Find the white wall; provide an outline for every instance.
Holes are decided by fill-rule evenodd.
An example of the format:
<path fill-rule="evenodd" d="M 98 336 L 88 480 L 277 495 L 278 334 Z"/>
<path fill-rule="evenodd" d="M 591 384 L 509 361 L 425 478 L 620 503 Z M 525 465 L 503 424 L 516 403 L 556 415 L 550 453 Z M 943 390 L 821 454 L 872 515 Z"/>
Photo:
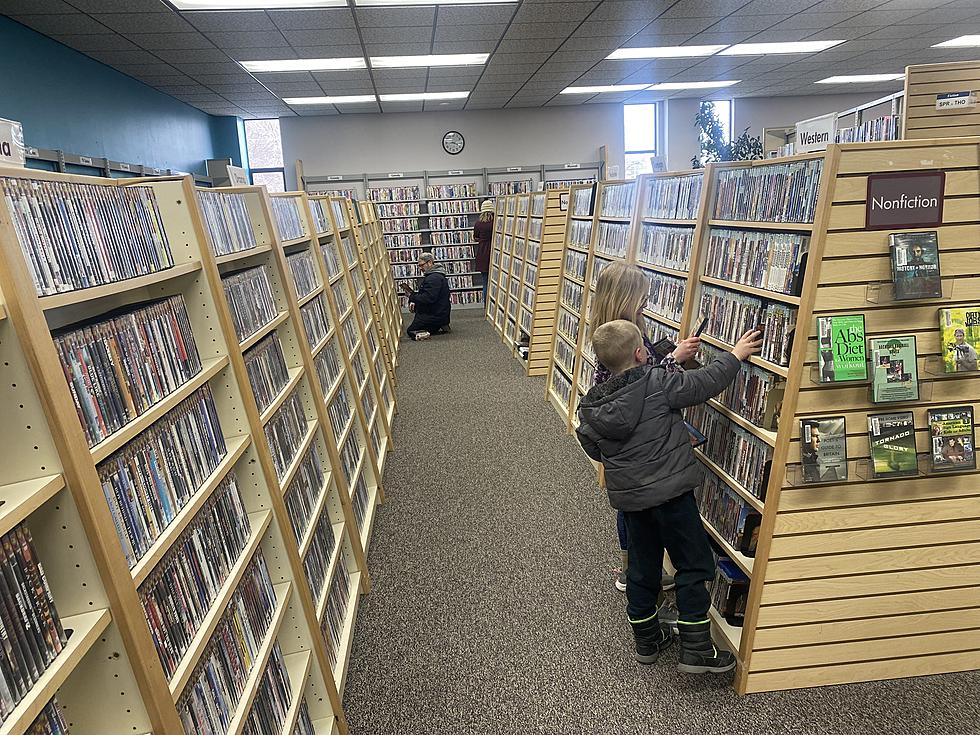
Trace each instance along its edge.
<path fill-rule="evenodd" d="M 764 127 L 790 126 L 801 120 L 832 112 L 844 110 L 883 96 L 882 92 L 849 94 L 777 97 L 755 97 L 734 99 L 734 121 L 733 134 L 737 136 L 747 127 L 752 136 L 761 136 Z M 699 99 L 670 99 L 667 104 L 668 167 L 672 169 L 689 168 L 691 157 L 699 150 L 693 122 L 698 108 Z"/>
<path fill-rule="evenodd" d="M 303 160 L 305 176 L 492 167 L 597 161 L 600 146 L 607 145 L 608 164 L 623 167 L 623 117 L 621 104 L 584 104 L 579 106 L 417 113 L 361 114 L 284 118 L 280 120 L 288 188 L 295 185 L 294 160 Z M 442 150 L 442 136 L 449 130 L 458 130 L 465 137 L 465 149 L 460 155 L 450 156 Z"/>

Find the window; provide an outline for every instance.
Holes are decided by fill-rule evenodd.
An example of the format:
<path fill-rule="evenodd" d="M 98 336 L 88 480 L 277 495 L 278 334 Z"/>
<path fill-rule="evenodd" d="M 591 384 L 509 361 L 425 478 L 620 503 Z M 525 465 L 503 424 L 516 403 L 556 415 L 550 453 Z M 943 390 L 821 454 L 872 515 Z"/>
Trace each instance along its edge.
<path fill-rule="evenodd" d="M 653 172 L 653 168 L 651 158 L 657 156 L 656 143 L 656 132 L 657 110 L 655 104 L 639 104 L 635 105 L 624 105 L 625 174 L 625 179 L 634 179 L 640 174 Z"/>
<path fill-rule="evenodd" d="M 712 100 L 708 102 L 712 107 L 717 117 L 721 124 L 724 141 L 726 143 L 731 143 L 732 139 L 733 117 L 733 107 L 732 100 Z"/>
<path fill-rule="evenodd" d="M 284 163 L 279 119 L 265 119 L 263 120 L 244 120 L 246 141 L 253 184 L 266 186 L 270 192 L 285 192 Z"/>

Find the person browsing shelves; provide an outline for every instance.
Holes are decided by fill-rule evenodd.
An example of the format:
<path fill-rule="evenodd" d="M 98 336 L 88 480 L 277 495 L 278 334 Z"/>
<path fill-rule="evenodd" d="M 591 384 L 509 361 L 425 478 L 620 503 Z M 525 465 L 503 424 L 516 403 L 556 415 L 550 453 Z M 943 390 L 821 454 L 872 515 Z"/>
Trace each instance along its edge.
<path fill-rule="evenodd" d="M 475 270 L 481 274 L 483 289 L 483 303 L 486 304 L 488 292 L 491 249 L 491 242 L 494 225 L 494 206 L 493 201 L 488 199 L 482 203 L 479 216 L 474 226 L 474 238 L 476 245 Z"/>
<path fill-rule="evenodd" d="M 437 263 L 432 253 L 424 252 L 420 255 L 417 265 L 423 276 L 419 289 L 414 291 L 406 282 L 401 284 L 402 291 L 408 296 L 409 310 L 415 314 L 414 319 L 406 331 L 410 338 L 417 341 L 428 339 L 433 334 L 450 332 L 451 305 L 449 284 L 442 265 Z"/>

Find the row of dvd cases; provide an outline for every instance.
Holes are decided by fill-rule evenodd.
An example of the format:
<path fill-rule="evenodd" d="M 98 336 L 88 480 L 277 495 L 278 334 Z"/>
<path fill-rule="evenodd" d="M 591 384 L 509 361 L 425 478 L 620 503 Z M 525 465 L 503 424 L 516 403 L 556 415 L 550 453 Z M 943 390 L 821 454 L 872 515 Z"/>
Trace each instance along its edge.
<path fill-rule="evenodd" d="M 70 733 L 347 733 L 342 698 L 359 599 L 371 586 L 365 558 L 377 509 L 395 409 L 393 376 L 381 337 L 393 317 L 376 312 L 366 267 L 371 214 L 344 199 L 293 193 L 269 196 L 262 187 L 196 189 L 188 176 L 116 181 L 19 169 L 0 170 L 8 206 L 0 208 L 0 340 L 4 445 L 0 493 L 0 533 L 24 544 L 6 557 L 7 586 L 26 582 L 45 593 L 18 617 L 8 601 L 0 599 L 0 618 L 25 630 L 0 653 L 0 733 L 58 732 L 52 721 L 59 716 Z"/>

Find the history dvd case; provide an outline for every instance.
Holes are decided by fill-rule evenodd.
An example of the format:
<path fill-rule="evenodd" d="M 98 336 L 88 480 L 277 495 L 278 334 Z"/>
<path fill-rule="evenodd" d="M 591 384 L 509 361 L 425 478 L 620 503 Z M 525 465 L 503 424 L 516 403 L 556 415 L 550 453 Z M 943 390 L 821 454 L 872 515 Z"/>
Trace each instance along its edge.
<path fill-rule="evenodd" d="M 942 296 L 942 289 L 937 231 L 930 232 L 894 233 L 889 236 L 895 299 L 901 300 L 937 298 Z"/>
<path fill-rule="evenodd" d="M 912 335 L 904 335 L 880 338 L 871 338 L 869 347 L 872 367 L 872 402 L 877 403 L 912 401 L 919 400 L 919 393 L 916 354 L 916 338 Z"/>
<path fill-rule="evenodd" d="M 868 416 L 872 472 L 874 478 L 915 475 L 918 471 L 914 430 L 914 417 L 911 411 L 893 413 L 875 414 Z"/>

